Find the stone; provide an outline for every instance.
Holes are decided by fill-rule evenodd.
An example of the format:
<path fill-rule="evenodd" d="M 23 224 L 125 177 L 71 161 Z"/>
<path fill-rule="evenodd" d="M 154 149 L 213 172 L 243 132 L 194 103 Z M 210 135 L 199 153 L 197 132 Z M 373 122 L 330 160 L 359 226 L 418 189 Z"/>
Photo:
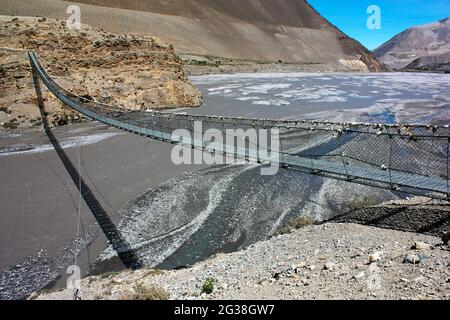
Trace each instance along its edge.
<path fill-rule="evenodd" d="M 421 261 L 421 257 L 419 255 L 415 254 L 409 254 L 405 257 L 404 262 L 404 263 L 417 264 L 419 264 Z"/>
<path fill-rule="evenodd" d="M 414 250 L 429 250 L 431 249 L 431 245 L 428 244 L 424 242 L 422 242 L 418 241 L 420 242 L 415 242 L 414 246 L 413 247 Z"/>
<path fill-rule="evenodd" d="M 280 267 L 273 273 L 272 277 L 273 279 L 278 280 L 281 278 L 290 271 L 288 267 Z"/>
<path fill-rule="evenodd" d="M 417 277 L 413 280 L 416 282 L 421 282 L 425 280 L 425 277 L 421 276 Z"/>
<path fill-rule="evenodd" d="M 365 277 L 365 272 L 362 272 L 358 273 L 358 274 L 354 276 L 354 279 L 358 280 L 361 279 Z"/>
<path fill-rule="evenodd" d="M 450 232 L 444 232 L 442 235 L 442 240 L 444 245 L 450 246 Z"/>
<path fill-rule="evenodd" d="M 28 300 L 35 300 L 39 297 L 39 293 L 37 292 L 33 292 L 28 298 Z"/>
<path fill-rule="evenodd" d="M 329 271 L 335 271 L 337 267 L 335 263 L 331 262 L 327 262 L 327 264 L 326 262 L 323 269 Z"/>
<path fill-rule="evenodd" d="M 301 283 L 305 286 L 309 286 L 309 283 L 307 279 L 301 279 Z"/>
<path fill-rule="evenodd" d="M 376 252 L 374 253 L 369 255 L 369 263 L 372 263 L 380 261 L 382 257 L 383 253 L 384 252 Z"/>

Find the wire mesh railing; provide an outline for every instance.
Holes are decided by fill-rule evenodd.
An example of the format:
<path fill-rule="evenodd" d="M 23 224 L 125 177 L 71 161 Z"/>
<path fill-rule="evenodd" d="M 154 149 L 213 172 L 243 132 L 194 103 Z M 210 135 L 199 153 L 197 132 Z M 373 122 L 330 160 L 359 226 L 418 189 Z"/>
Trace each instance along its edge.
<path fill-rule="evenodd" d="M 114 127 L 148 137 L 224 155 L 259 162 L 276 161 L 283 167 L 342 180 L 442 199 L 450 199 L 449 168 L 449 153 L 450 131 L 448 126 L 365 124 L 357 123 L 339 123 L 311 121 L 279 120 L 180 114 L 150 110 L 133 111 L 96 102 L 84 97 L 77 96 L 58 85 L 46 72 L 37 59 L 35 53 L 30 53 L 30 60 L 42 80 L 49 90 L 65 104 L 88 117 Z M 257 136 L 255 140 L 247 139 L 246 133 L 251 129 L 267 132 L 268 138 L 275 129 L 279 132 L 279 145 L 275 149 L 261 142 L 261 136 Z M 214 141 L 209 133 L 210 129 L 218 130 L 227 138 L 220 142 Z M 179 129 L 184 129 L 185 134 L 174 134 Z M 200 129 L 195 123 L 201 123 Z M 245 134 L 236 134 L 237 130 Z"/>

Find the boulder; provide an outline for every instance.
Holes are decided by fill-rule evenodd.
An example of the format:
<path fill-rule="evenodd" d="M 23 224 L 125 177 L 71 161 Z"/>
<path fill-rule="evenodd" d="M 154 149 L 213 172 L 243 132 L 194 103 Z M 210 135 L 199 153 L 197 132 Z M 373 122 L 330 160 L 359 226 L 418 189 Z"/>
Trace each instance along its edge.
<path fill-rule="evenodd" d="M 374 253 L 369 255 L 368 260 L 369 258 L 369 263 L 374 263 L 380 261 L 382 257 L 383 253 L 384 252 L 376 252 Z"/>
<path fill-rule="evenodd" d="M 404 262 L 405 263 L 413 264 L 417 264 L 421 263 L 421 257 L 417 254 L 409 254 L 405 257 Z"/>
<path fill-rule="evenodd" d="M 415 242 L 415 243 L 412 249 L 417 250 L 429 250 L 431 249 L 431 245 L 428 244 L 424 242 L 422 242 L 418 241 L 420 242 Z"/>

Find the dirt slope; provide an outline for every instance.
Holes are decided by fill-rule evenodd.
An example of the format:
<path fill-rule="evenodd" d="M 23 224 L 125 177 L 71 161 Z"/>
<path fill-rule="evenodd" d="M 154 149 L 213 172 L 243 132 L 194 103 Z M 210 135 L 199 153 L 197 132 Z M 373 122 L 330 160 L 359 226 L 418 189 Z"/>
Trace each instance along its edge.
<path fill-rule="evenodd" d="M 449 279 L 448 260 L 450 256 L 448 246 L 444 246 L 439 238 L 425 235 L 376 228 L 352 224 L 337 224 L 331 223 L 317 226 L 309 226 L 286 235 L 275 237 L 267 241 L 258 243 L 242 251 L 229 254 L 219 254 L 190 268 L 180 270 L 160 271 L 146 269 L 86 278 L 81 281 L 81 297 L 85 300 L 99 299 L 110 300 L 146 299 L 151 300 L 162 299 L 199 300 L 220 299 L 241 300 L 278 299 L 287 300 L 360 299 L 393 300 L 438 300 L 449 299 Z M 30 299 L 54 300 L 73 299 L 73 291 L 66 290 L 47 294 L 33 294 Z M 201 291 L 208 279 L 213 292 L 209 294 Z"/>
<path fill-rule="evenodd" d="M 254 61 L 275 62 L 281 61 L 290 63 L 344 65 L 350 70 L 361 71 L 378 71 L 384 68 L 372 54 L 357 42 L 343 34 L 324 19 L 308 4 L 302 0 L 162 0 L 155 1 L 79 0 L 88 5 L 81 5 L 82 15 L 82 22 L 114 32 L 124 32 L 155 36 L 174 44 L 177 53 L 193 54 Z M 67 2 L 55 0 L 42 0 L 34 2 L 23 0 L 3 0 L 0 13 L 42 16 L 65 19 Z"/>
<path fill-rule="evenodd" d="M 181 106 L 199 106 L 201 102 L 201 93 L 191 84 L 183 70 L 180 58 L 174 54 L 173 48 L 164 46 L 154 38 L 112 34 L 84 25 L 81 31 L 67 30 L 65 21 L 61 21 L 21 17 L 0 16 L 0 101 L 0 129 L 17 129 L 31 127 L 39 128 L 41 123 L 27 54 L 28 49 L 35 51 L 51 75 L 64 87 L 80 95 L 86 95 L 104 103 L 123 106 L 129 109 L 177 107 Z M 50 119 L 54 125 L 61 125 L 80 120 L 79 116 L 64 107 L 50 94 L 46 92 L 47 108 L 51 114 Z"/>

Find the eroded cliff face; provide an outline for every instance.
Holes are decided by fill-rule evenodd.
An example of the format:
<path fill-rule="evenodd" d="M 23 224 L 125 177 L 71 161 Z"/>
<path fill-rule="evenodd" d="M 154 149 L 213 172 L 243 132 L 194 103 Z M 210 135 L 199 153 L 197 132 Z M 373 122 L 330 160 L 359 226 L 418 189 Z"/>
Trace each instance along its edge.
<path fill-rule="evenodd" d="M 181 60 L 174 52 L 173 47 L 151 37 L 128 35 L 117 35 L 84 25 L 81 30 L 69 30 L 66 26 L 66 22 L 41 18 L 0 16 L 0 125 L 0 129 L 18 129 L 30 127 L 40 127 L 40 117 L 37 105 L 27 51 L 35 51 L 48 72 L 62 86 L 78 95 L 91 97 L 95 100 L 108 104 L 122 106 L 128 109 L 154 109 L 178 107 L 193 107 L 201 105 L 201 94 L 188 79 L 183 69 Z M 44 99 L 53 125 L 61 125 L 71 122 L 80 121 L 80 116 L 60 104 L 54 96 L 44 90 Z"/>

